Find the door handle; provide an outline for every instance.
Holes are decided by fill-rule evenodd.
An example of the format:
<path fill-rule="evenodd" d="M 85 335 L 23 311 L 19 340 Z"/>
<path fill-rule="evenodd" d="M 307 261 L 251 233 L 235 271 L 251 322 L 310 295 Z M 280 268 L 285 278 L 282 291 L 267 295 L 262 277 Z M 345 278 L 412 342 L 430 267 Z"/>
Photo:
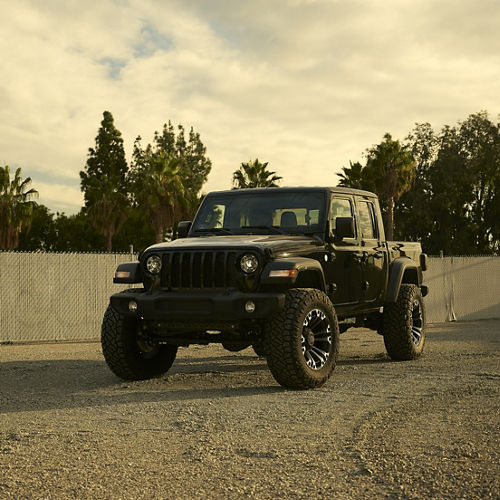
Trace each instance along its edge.
<path fill-rule="evenodd" d="M 352 258 L 354 262 L 359 263 L 363 263 L 366 257 L 365 252 L 361 255 L 353 255 Z"/>

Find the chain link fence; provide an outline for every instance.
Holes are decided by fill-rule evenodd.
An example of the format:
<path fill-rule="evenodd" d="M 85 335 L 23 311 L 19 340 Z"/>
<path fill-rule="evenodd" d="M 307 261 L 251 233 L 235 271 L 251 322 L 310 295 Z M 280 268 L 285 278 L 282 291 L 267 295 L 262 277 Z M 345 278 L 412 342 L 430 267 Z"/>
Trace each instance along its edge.
<path fill-rule="evenodd" d="M 494 256 L 475 257 L 477 256 L 461 257 L 430 258 L 429 269 L 424 275 L 425 282 L 429 287 L 429 295 L 425 298 L 428 322 L 465 321 L 500 318 L 500 257 Z"/>
<path fill-rule="evenodd" d="M 132 260 L 136 257 L 125 254 L 84 254 L 0 252 L 0 282 L 1 290 L 0 313 L 0 342 L 72 341 L 99 340 L 101 322 L 111 294 L 128 287 L 124 285 L 113 285 L 112 278 L 118 264 Z M 500 257 L 448 257 L 444 258 L 430 258 L 429 270 L 424 274 L 424 279 L 430 290 L 425 300 L 428 322 L 500 318 Z"/>
<path fill-rule="evenodd" d="M 113 284 L 113 278 L 117 265 L 131 260 L 131 256 L 126 254 L 27 253 L 0 252 L 0 282 L 1 290 L 0 313 L 0 342 L 94 340 L 99 338 L 102 318 L 108 303 L 110 295 L 127 287 Z"/>

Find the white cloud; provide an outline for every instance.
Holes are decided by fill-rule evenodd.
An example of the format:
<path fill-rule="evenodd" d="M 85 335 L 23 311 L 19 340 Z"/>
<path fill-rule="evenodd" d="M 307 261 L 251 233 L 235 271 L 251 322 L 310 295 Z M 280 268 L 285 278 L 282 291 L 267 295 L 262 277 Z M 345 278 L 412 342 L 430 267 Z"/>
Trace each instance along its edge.
<path fill-rule="evenodd" d="M 34 179 L 31 186 L 35 187 L 39 194 L 39 198 L 34 201 L 36 201 L 50 207 L 55 211 L 70 214 L 75 211 L 74 206 L 81 207 L 84 201 L 83 195 L 78 186 L 70 186 L 53 182 L 49 183 Z"/>
<path fill-rule="evenodd" d="M 166 120 L 194 127 L 200 133 L 214 166 L 204 190 L 230 188 L 231 175 L 241 162 L 257 156 L 284 177 L 284 184 L 337 184 L 336 172 L 389 132 L 402 139 L 417 121 L 428 121 L 437 127 L 465 118 L 470 113 L 486 108 L 494 119 L 500 111 L 497 97 L 500 74 L 499 3 L 493 0 L 450 2 L 396 0 L 384 3 L 366 0 L 341 1 L 193 1 L 96 2 L 91 5 L 62 1 L 5 3 L 2 9 L 0 48 L 0 162 L 22 167 L 51 208 L 77 212 L 82 203 L 78 173 L 83 167 L 105 109 L 113 112 L 116 126 L 122 131 L 129 157 L 135 137 L 140 134 L 147 143 Z"/>

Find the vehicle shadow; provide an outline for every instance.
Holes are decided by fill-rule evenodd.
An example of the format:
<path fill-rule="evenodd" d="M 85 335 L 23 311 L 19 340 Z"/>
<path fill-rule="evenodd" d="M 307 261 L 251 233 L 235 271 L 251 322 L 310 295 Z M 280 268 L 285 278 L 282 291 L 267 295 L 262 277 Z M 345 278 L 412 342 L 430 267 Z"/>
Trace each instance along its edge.
<path fill-rule="evenodd" d="M 282 392 L 282 388 L 273 382 L 271 375 L 267 376 L 267 366 L 264 361 L 254 356 L 252 361 L 233 356 L 230 363 L 218 357 L 177 360 L 167 374 L 155 379 L 143 381 L 125 382 L 117 378 L 109 369 L 103 360 L 62 360 L 40 361 L 16 361 L 0 363 L 0 415 L 5 413 L 102 406 L 140 402 L 210 399 L 221 397 L 233 397 L 255 395 L 273 392 Z M 262 386 L 263 377 L 268 384 Z"/>
<path fill-rule="evenodd" d="M 142 402 L 189 401 L 223 398 L 244 397 L 286 392 L 274 380 L 268 369 L 265 359 L 254 356 L 232 356 L 178 358 L 168 373 L 156 379 L 142 381 L 124 382 L 111 373 L 104 360 L 75 360 L 11 361 L 0 363 L 0 414 L 58 409 L 72 409 L 86 407 L 101 407 Z M 387 359 L 348 359 L 339 360 L 338 365 L 359 365 L 391 362 Z"/>

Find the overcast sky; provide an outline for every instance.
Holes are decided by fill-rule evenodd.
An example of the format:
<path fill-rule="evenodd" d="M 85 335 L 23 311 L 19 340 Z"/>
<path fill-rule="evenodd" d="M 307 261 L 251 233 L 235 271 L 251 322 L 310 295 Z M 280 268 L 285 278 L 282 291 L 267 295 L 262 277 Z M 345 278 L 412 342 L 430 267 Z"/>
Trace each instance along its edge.
<path fill-rule="evenodd" d="M 203 191 L 231 188 L 231 174 L 244 161 L 258 157 L 284 178 L 282 185 L 337 185 L 337 172 L 350 161 L 362 160 L 365 149 L 381 141 L 386 131 L 402 140 L 417 122 L 429 122 L 437 129 L 464 119 L 471 113 L 487 110 L 494 121 L 500 112 L 500 0 L 343 0 L 183 0 L 17 1 L 0 0 L 0 165 L 20 166 L 40 193 L 40 202 L 59 212 L 76 213 L 83 203 L 78 172 L 84 168 L 89 147 L 93 147 L 104 109 L 111 111 L 124 140 L 129 161 L 135 136 L 141 135 L 145 145 L 168 119 L 199 132 L 214 166 Z"/>

